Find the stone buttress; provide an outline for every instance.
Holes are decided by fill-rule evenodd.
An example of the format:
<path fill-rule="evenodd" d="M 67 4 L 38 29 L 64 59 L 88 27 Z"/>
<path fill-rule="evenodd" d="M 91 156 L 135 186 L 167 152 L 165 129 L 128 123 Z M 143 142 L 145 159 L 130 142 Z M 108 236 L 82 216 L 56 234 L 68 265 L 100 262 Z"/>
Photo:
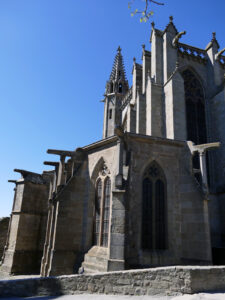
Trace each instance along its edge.
<path fill-rule="evenodd" d="M 49 154 L 59 155 L 59 161 L 55 162 L 49 161 L 44 163 L 53 167 L 51 171 L 45 172 L 41 175 L 21 170 L 23 178 L 17 181 L 13 210 L 11 216 L 7 241 L 3 257 L 1 271 L 22 274 L 36 272 L 40 267 L 42 276 L 109 271 L 158 266 L 185 264 L 225 264 L 225 223 L 224 219 L 225 207 L 225 129 L 224 125 L 225 109 L 225 62 L 224 49 L 220 50 L 215 33 L 206 48 L 202 49 L 180 42 L 186 32 L 177 30 L 171 16 L 169 22 L 164 30 L 158 30 L 152 22 L 151 38 L 151 51 L 142 45 L 142 64 L 134 57 L 132 73 L 132 87 L 127 81 L 120 47 L 118 48 L 110 77 L 106 84 L 104 99 L 104 119 L 102 140 L 74 151 L 56 150 L 48 150 Z"/>

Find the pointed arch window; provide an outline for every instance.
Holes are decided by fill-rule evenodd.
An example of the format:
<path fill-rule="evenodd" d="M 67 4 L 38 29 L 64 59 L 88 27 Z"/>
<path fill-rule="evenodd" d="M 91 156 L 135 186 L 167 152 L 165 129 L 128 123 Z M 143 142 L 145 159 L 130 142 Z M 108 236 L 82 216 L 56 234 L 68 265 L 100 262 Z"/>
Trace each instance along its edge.
<path fill-rule="evenodd" d="M 111 181 L 109 177 L 105 177 L 105 174 L 99 178 L 98 179 L 96 185 L 95 207 L 95 212 L 94 233 L 94 244 L 100 246 L 104 247 L 108 247 L 109 233 L 110 208 L 111 204 Z"/>
<path fill-rule="evenodd" d="M 206 121 L 205 114 L 205 105 L 204 92 L 202 86 L 200 82 L 193 72 L 187 69 L 182 74 L 184 81 L 185 96 L 186 112 L 187 135 L 187 139 L 197 144 L 202 144 L 207 143 Z"/>
<path fill-rule="evenodd" d="M 166 249 L 166 181 L 163 172 L 156 162 L 152 162 L 144 174 L 142 185 L 142 248 L 148 250 L 159 250 Z"/>
<path fill-rule="evenodd" d="M 186 114 L 187 136 L 187 140 L 194 142 L 196 144 L 203 144 L 207 143 L 207 134 L 206 121 L 205 102 L 204 91 L 201 83 L 199 80 L 191 70 L 187 69 L 182 74 L 184 80 L 185 98 Z M 193 156 L 192 163 L 195 177 L 201 186 L 202 180 L 200 172 L 199 154 L 197 153 Z M 209 158 L 207 153 L 207 171 L 208 181 L 210 185 L 209 166 Z"/>

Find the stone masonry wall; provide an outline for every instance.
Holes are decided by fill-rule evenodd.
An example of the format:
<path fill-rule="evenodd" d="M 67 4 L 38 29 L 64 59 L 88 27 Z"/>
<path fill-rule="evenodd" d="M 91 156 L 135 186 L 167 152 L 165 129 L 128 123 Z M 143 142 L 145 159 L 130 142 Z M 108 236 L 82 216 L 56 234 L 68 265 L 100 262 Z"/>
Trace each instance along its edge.
<path fill-rule="evenodd" d="M 4 248 L 5 246 L 7 235 L 9 222 L 10 218 L 8 217 L 3 217 L 5 218 L 0 218 L 0 262 L 1 260 L 1 256 L 2 258 Z"/>
<path fill-rule="evenodd" d="M 201 292 L 217 292 L 225 290 L 225 267 L 187 267 L 179 266 L 177 267 L 170 267 L 150 269 L 102 273 L 91 275 L 76 275 L 56 277 L 37 278 L 10 280 L 0 280 L 0 297 L 10 297 L 14 296 L 21 297 L 42 296 L 89 293 L 121 294 L 126 295 L 167 295 L 190 294 Z"/>

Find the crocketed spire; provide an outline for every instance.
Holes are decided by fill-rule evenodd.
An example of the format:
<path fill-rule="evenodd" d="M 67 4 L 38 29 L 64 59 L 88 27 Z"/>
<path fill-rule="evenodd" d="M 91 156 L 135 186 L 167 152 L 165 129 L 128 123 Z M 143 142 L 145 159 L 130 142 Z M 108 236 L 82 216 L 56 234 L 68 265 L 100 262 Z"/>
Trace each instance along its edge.
<path fill-rule="evenodd" d="M 117 50 L 117 53 L 115 57 L 113 66 L 111 74 L 109 80 L 106 85 L 106 94 L 113 93 L 118 93 L 122 94 L 126 93 L 129 88 L 128 82 L 126 78 L 126 74 L 124 66 L 123 59 L 120 46 L 119 46 Z"/>

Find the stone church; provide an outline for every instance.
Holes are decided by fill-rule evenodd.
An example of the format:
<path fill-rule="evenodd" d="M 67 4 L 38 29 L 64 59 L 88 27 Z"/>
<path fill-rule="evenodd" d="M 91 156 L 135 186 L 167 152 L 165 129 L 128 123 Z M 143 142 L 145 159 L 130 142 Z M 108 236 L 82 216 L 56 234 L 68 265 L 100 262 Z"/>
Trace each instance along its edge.
<path fill-rule="evenodd" d="M 225 79 L 225 48 L 221 50 L 215 34 L 204 50 L 179 42 L 186 31 L 178 32 L 170 16 L 170 21 L 164 30 L 158 30 L 153 22 L 150 39 L 151 51 L 142 46 L 142 64 L 133 61 L 133 81 L 131 87 L 127 81 L 120 47 L 118 48 L 110 77 L 106 84 L 104 99 L 104 119 L 102 140 L 72 151 L 48 149 L 47 153 L 58 155 L 59 161 L 47 161 L 43 164 L 52 166 L 52 170 L 38 174 L 24 170 L 14 169 L 22 175 L 18 181 L 11 180 L 15 185 L 15 194 L 6 243 L 1 263 L 1 272 L 8 274 L 39 274 L 46 276 L 77 273 L 103 272 L 128 269 L 175 265 L 208 265 L 225 263 Z"/>

